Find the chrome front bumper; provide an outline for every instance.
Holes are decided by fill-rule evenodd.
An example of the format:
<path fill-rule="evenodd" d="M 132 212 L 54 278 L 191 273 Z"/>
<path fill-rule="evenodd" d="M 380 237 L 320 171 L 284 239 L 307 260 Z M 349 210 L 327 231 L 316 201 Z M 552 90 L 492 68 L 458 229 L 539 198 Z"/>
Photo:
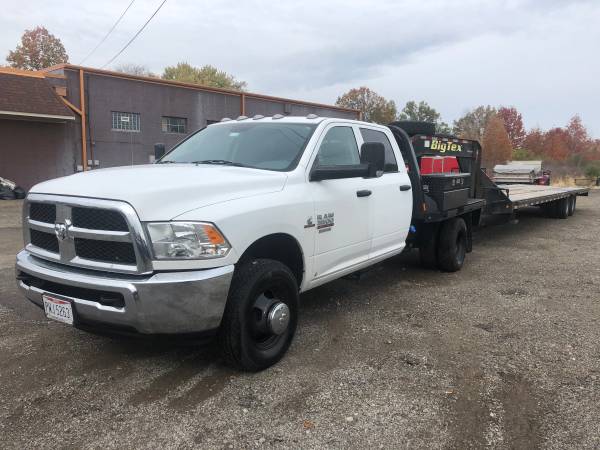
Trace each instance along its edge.
<path fill-rule="evenodd" d="M 16 268 L 19 288 L 29 300 L 43 308 L 42 293 L 56 294 L 72 302 L 77 324 L 94 324 L 118 328 L 132 328 L 139 333 L 148 334 L 172 334 L 206 332 L 219 328 L 225 306 L 234 269 L 233 265 L 203 270 L 157 273 L 146 276 L 134 276 L 119 274 L 110 274 L 64 266 L 37 258 L 24 249 L 17 255 Z M 124 302 L 122 307 L 107 306 L 98 302 L 61 294 L 40 288 L 27 283 L 27 275 L 52 283 L 64 286 L 122 294 Z"/>

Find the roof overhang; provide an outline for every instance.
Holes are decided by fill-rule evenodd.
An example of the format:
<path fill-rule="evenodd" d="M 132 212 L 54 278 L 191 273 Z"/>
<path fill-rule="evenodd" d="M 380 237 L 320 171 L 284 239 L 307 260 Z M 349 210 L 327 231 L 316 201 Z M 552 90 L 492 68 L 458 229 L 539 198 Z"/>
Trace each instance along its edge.
<path fill-rule="evenodd" d="M 52 115 L 48 114 L 32 113 L 25 112 L 7 111 L 0 111 L 0 118 L 5 119 L 21 120 L 25 120 L 43 122 L 58 122 L 75 121 L 75 116 Z"/>

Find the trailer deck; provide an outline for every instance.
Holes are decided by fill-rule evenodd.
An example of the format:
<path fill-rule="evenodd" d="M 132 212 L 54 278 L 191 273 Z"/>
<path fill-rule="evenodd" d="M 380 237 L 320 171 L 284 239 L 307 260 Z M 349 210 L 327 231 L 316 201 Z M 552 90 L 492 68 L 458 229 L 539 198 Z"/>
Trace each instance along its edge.
<path fill-rule="evenodd" d="M 513 211 L 523 207 L 534 206 L 574 195 L 587 195 L 590 188 L 570 187 L 562 187 L 522 184 L 499 184 L 498 187 L 505 192 L 509 199 Z"/>

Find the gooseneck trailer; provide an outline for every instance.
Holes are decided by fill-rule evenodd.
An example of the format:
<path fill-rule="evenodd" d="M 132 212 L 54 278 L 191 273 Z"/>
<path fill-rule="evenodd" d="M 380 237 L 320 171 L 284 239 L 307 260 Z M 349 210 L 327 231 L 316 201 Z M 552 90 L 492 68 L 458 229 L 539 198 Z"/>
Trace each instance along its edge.
<path fill-rule="evenodd" d="M 451 271 L 461 268 L 459 253 L 462 251 L 447 241 L 453 236 L 447 229 L 456 226 L 456 219 L 464 221 L 466 233 L 466 253 L 472 250 L 472 230 L 479 225 L 485 216 L 502 215 L 511 219 L 520 208 L 535 206 L 542 208 L 549 217 L 566 219 L 575 212 L 577 196 L 588 196 L 589 188 L 562 187 L 522 184 L 496 184 L 481 167 L 482 149 L 479 142 L 436 133 L 434 124 L 424 122 L 402 121 L 389 124 L 400 148 L 413 186 L 413 233 L 407 241 L 411 246 L 419 248 L 423 266 Z M 455 173 L 420 174 L 421 158 L 448 156 L 456 158 L 459 170 Z M 456 256 L 452 259 L 443 254 L 448 247 Z"/>

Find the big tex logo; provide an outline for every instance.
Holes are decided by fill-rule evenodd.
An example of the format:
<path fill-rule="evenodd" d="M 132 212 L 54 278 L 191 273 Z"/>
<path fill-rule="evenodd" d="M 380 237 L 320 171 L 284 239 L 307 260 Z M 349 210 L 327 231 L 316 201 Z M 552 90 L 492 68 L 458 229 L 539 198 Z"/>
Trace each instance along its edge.
<path fill-rule="evenodd" d="M 462 152 L 462 145 L 451 142 L 441 141 L 437 139 L 432 139 L 431 146 L 431 150 L 436 150 L 441 153 L 450 152 Z"/>

